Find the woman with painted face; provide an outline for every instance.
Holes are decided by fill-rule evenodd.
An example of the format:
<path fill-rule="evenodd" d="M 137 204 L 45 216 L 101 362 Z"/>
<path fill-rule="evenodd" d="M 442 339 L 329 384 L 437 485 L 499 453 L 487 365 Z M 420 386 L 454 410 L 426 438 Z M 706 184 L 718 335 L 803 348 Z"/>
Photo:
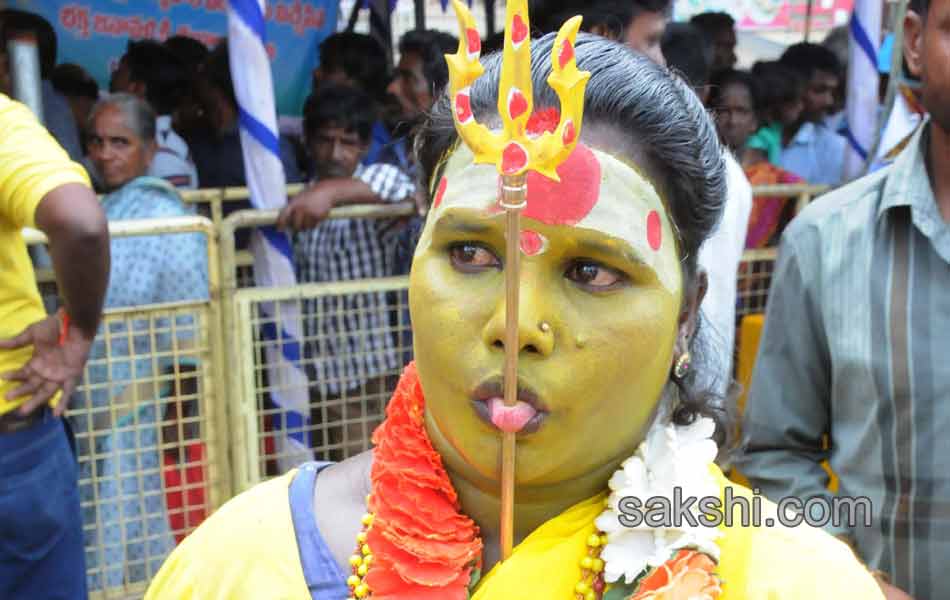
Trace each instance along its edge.
<path fill-rule="evenodd" d="M 417 152 L 433 203 L 412 264 L 410 291 L 416 361 L 405 370 L 370 452 L 332 466 L 309 464 L 255 488 L 224 505 L 170 556 L 145 598 L 229 598 L 546 599 L 659 598 L 800 599 L 881 597 L 875 582 L 845 545 L 816 529 L 745 524 L 697 521 L 696 501 L 709 509 L 708 518 L 722 517 L 722 500 L 733 496 L 751 500 L 751 492 L 727 481 L 715 465 L 717 404 L 692 385 L 702 361 L 689 358 L 706 283 L 697 265 L 698 249 L 719 220 L 725 188 L 723 155 L 713 124 L 688 86 L 648 59 L 620 45 L 594 36 L 581 36 L 575 47 L 556 53 L 589 72 L 580 142 L 557 170 L 559 181 L 527 173 L 527 206 L 522 214 L 517 404 L 502 402 L 505 355 L 505 213 L 498 208 L 499 178 L 493 164 L 476 164 L 472 151 L 457 137 L 453 115 L 498 128 L 499 54 L 484 60 L 485 74 L 455 99 L 441 98 L 418 137 Z M 558 98 L 549 87 L 554 35 L 531 42 L 534 112 L 526 131 L 536 136 L 558 124 Z M 516 434 L 514 553 L 500 562 L 499 458 L 503 431 Z M 664 516 L 661 510 L 678 496 L 695 499 L 691 508 Z M 659 521 L 646 522 L 636 504 L 660 507 Z M 777 518 L 776 506 L 758 498 L 763 513 Z"/>

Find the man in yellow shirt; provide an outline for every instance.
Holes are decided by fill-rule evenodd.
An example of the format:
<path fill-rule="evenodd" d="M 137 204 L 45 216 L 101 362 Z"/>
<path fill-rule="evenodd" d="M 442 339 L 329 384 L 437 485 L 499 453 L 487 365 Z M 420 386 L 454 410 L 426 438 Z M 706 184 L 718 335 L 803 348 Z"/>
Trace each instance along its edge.
<path fill-rule="evenodd" d="M 81 374 L 100 319 L 109 270 L 109 240 L 106 220 L 82 167 L 74 163 L 26 107 L 0 94 L 0 598 L 79 599 L 87 597 L 76 459 L 61 415 L 76 381 Z M 52 316 L 45 315 L 21 230 L 32 226 L 46 233 L 64 308 Z"/>

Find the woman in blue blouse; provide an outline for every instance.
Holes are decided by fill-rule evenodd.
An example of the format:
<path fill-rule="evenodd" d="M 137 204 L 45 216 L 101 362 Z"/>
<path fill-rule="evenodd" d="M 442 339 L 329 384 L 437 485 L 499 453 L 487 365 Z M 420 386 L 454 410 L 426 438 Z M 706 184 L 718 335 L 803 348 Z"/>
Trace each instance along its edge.
<path fill-rule="evenodd" d="M 72 407 L 87 409 L 73 419 L 78 433 L 91 433 L 92 437 L 80 435 L 80 456 L 88 566 L 91 572 L 90 589 L 109 588 L 150 578 L 174 544 L 162 483 L 163 469 L 162 428 L 170 391 L 156 379 L 176 369 L 180 372 L 194 368 L 194 360 L 176 358 L 178 366 L 173 365 L 171 348 L 191 348 L 199 325 L 191 315 L 168 318 L 143 318 L 106 321 L 93 347 L 85 381 L 85 391 L 77 394 Z M 106 193 L 101 202 L 109 220 L 162 219 L 194 215 L 194 210 L 184 204 L 173 187 L 162 179 L 144 176 L 156 152 L 154 111 L 142 100 L 129 94 L 115 94 L 99 102 L 90 113 L 88 153 Z M 112 263 L 105 309 L 184 301 L 208 299 L 207 244 L 204 235 L 191 233 L 112 238 Z"/>

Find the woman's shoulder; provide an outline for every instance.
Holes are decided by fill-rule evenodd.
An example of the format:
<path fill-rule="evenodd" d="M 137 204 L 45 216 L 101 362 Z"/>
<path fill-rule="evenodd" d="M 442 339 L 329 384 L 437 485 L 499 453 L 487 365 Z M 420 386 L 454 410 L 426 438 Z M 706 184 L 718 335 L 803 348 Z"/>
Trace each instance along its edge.
<path fill-rule="evenodd" d="M 109 219 L 114 220 L 141 218 L 158 218 L 194 215 L 194 211 L 183 202 L 176 188 L 163 179 L 150 176 L 141 176 L 132 180 L 121 188 L 107 195 L 103 200 L 103 207 Z"/>
<path fill-rule="evenodd" d="M 149 587 L 146 599 L 176 598 L 181 600 L 203 598 L 215 599 L 272 597 L 277 598 L 301 598 L 309 596 L 298 557 L 293 524 L 288 498 L 289 488 L 297 471 L 293 470 L 283 476 L 261 483 L 238 495 L 223 505 L 181 543 L 167 559 Z"/>
<path fill-rule="evenodd" d="M 733 505 L 733 527 L 721 526 L 723 534 L 719 541 L 721 556 L 719 571 L 724 583 L 722 600 L 808 600 L 835 599 L 843 597 L 873 600 L 883 598 L 880 588 L 867 569 L 859 561 L 848 546 L 822 530 L 803 523 L 793 528 L 779 520 L 777 505 L 724 478 L 720 482 L 724 492 L 729 487 L 733 497 L 759 502 L 758 519 L 754 509 L 747 514 L 758 522 L 748 522 L 740 507 Z"/>
<path fill-rule="evenodd" d="M 371 489 L 369 475 L 372 464 L 372 452 L 368 451 L 322 470 L 316 481 L 313 494 L 313 507 L 315 520 L 322 539 L 330 553 L 339 565 L 343 565 L 356 547 L 356 537 L 362 526 L 361 519 L 366 510 L 366 498 Z"/>

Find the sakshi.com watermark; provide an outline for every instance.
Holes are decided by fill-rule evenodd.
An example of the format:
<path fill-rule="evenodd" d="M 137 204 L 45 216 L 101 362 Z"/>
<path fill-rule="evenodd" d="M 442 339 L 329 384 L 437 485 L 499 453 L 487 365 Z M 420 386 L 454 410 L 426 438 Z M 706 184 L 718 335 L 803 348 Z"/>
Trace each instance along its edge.
<path fill-rule="evenodd" d="M 722 498 L 715 496 L 700 497 L 684 496 L 681 488 L 675 487 L 671 497 L 657 496 L 644 499 L 634 496 L 624 496 L 618 502 L 619 521 L 624 527 L 633 528 L 644 526 L 662 528 L 738 526 L 743 527 L 797 527 L 804 524 L 814 527 L 826 526 L 855 528 L 871 526 L 872 512 L 871 500 L 865 496 L 855 497 L 844 496 L 824 497 L 817 496 L 806 500 L 793 496 L 781 498 L 775 505 L 778 510 L 771 510 L 758 489 L 753 489 L 753 497 L 735 496 L 731 488 L 726 487 Z"/>

